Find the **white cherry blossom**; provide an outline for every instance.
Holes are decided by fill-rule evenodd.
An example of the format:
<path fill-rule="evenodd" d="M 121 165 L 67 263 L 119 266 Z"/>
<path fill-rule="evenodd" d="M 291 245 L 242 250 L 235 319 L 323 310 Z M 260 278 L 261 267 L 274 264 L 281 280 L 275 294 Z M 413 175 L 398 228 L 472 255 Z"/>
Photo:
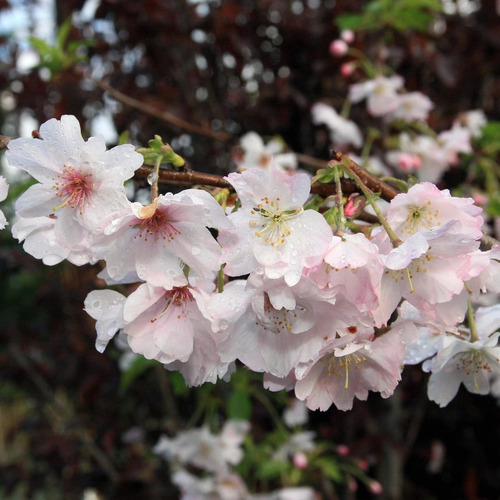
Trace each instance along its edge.
<path fill-rule="evenodd" d="M 0 201 L 4 201 L 6 199 L 8 192 L 9 187 L 5 178 L 0 176 Z M 0 209 L 0 229 L 3 229 L 8 223 L 3 212 Z"/>
<path fill-rule="evenodd" d="M 43 140 L 31 138 L 20 138 L 10 141 L 6 155 L 9 164 L 27 172 L 38 181 L 19 197 L 16 203 L 16 214 L 22 217 L 29 218 L 55 215 L 56 220 L 54 229 L 59 240 L 68 246 L 77 245 L 91 232 L 99 231 L 101 222 L 111 213 L 124 207 L 128 203 L 123 185 L 124 181 L 131 178 L 138 167 L 142 165 L 143 157 L 130 145 L 121 145 L 107 151 L 102 137 L 91 137 L 87 142 L 82 138 L 79 122 L 73 115 L 63 115 L 61 120 L 51 119 L 40 126 L 40 135 Z"/>
<path fill-rule="evenodd" d="M 310 191 L 310 178 L 304 174 L 287 175 L 272 166 L 267 172 L 257 169 L 246 170 L 242 173 L 232 173 L 227 178 L 235 188 L 241 201 L 241 208 L 228 216 L 235 229 L 221 228 L 218 240 L 222 247 L 222 262 L 226 262 L 225 273 L 231 276 L 239 276 L 247 274 L 262 266 L 267 277 L 275 279 L 283 277 L 289 286 L 296 284 L 300 279 L 303 269 L 312 267 L 321 261 L 331 239 L 331 229 L 322 215 L 313 210 L 304 210 L 303 206 L 307 199 Z M 309 237 L 314 233 L 314 238 Z"/>

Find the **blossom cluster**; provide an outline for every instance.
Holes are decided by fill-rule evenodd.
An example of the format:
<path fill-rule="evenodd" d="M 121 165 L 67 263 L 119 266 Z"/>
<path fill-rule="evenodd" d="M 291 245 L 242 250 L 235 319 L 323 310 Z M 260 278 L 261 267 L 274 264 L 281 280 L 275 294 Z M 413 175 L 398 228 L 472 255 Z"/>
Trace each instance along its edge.
<path fill-rule="evenodd" d="M 144 160 L 131 144 L 107 150 L 101 138 L 82 139 L 77 118 L 64 115 L 60 121 L 53 119 L 40 126 L 41 139 L 23 138 L 11 140 L 6 156 L 11 165 L 27 172 L 38 181 L 17 200 L 13 235 L 23 242 L 26 251 L 51 266 L 65 259 L 77 265 L 103 262 L 101 277 L 109 286 L 120 285 L 121 292 L 111 289 L 91 291 L 85 301 L 85 311 L 96 320 L 97 348 L 101 353 L 119 330 L 123 332 L 132 351 L 163 364 L 167 370 L 178 370 L 192 387 L 230 377 L 238 362 L 264 375 L 264 386 L 270 390 L 289 389 L 311 409 L 327 410 L 332 404 L 343 411 L 352 408 L 354 398 L 365 400 L 372 391 L 389 398 L 401 379 L 402 365 L 423 362 L 423 369 L 430 372 L 429 398 L 444 406 L 455 396 L 461 381 L 470 392 L 485 394 L 500 377 L 500 349 L 497 345 L 498 307 L 479 308 L 475 319 L 467 313 L 483 293 L 499 293 L 499 249 L 480 250 L 483 221 L 480 208 L 469 198 L 458 198 L 426 181 L 398 195 L 385 207 L 385 223 L 392 231 L 359 223 L 348 231 L 329 223 L 322 212 L 308 207 L 312 180 L 304 173 L 289 174 L 270 163 L 266 169 L 251 168 L 226 176 L 238 196 L 238 205 L 223 208 L 210 192 L 195 188 L 160 195 L 146 205 L 128 200 L 124 186 Z"/>
<path fill-rule="evenodd" d="M 308 411 L 303 403 L 295 399 L 282 413 L 283 428 L 268 431 L 264 437 L 256 438 L 251 432 L 251 425 L 247 420 L 229 419 L 223 423 L 220 432 L 215 433 L 206 425 L 178 431 L 171 436 L 162 435 L 152 450 L 168 463 L 172 482 L 181 491 L 181 500 L 293 500 L 316 500 L 320 495 L 312 486 L 298 486 L 298 477 L 309 475 L 320 476 L 329 466 L 342 471 L 349 490 L 355 492 L 361 482 L 375 495 L 383 492 L 380 484 L 365 473 L 368 464 L 352 455 L 349 447 L 344 444 L 337 445 L 318 440 L 315 431 L 303 430 L 308 421 Z M 246 466 L 238 467 L 242 462 L 251 460 L 251 455 L 260 457 L 253 471 Z M 252 493 L 255 489 L 260 490 L 258 482 L 263 479 L 270 492 Z M 288 486 L 278 488 L 279 481 Z"/>

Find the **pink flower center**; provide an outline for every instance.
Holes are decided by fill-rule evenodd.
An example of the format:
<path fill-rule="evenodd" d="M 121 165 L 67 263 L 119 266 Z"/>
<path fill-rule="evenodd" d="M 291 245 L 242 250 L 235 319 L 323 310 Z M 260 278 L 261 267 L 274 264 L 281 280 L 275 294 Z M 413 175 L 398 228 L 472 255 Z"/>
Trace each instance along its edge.
<path fill-rule="evenodd" d="M 179 319 L 181 315 L 186 315 L 186 308 L 188 304 L 194 300 L 194 299 L 187 285 L 183 287 L 174 287 L 170 290 L 165 293 L 164 297 L 166 304 L 164 308 L 160 314 L 155 318 L 150 321 L 153 323 L 163 316 L 168 311 L 172 308 L 179 308 L 178 312 L 177 312 Z"/>
<path fill-rule="evenodd" d="M 59 206 L 53 208 L 54 212 L 59 208 L 69 206 L 74 209 L 77 208 L 82 211 L 85 204 L 88 203 L 93 192 L 94 186 L 91 178 L 93 174 L 84 174 L 72 166 L 64 165 L 62 172 L 58 176 L 54 183 L 53 187 L 56 191 L 56 196 L 60 198 L 62 202 Z"/>
<path fill-rule="evenodd" d="M 174 239 L 176 235 L 180 234 L 180 231 L 176 229 L 173 223 L 174 221 L 170 220 L 167 211 L 162 211 L 156 210 L 152 216 L 141 220 L 139 224 L 139 238 L 144 236 L 144 240 L 147 241 L 149 237 L 153 237 L 157 241 L 161 239 L 170 241 Z"/>

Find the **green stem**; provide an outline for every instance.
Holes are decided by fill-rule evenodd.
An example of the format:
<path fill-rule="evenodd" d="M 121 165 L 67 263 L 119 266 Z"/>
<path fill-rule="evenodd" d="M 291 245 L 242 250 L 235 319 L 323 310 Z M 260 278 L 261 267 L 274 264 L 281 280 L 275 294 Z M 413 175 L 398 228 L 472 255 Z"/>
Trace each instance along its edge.
<path fill-rule="evenodd" d="M 471 299 L 468 296 L 468 302 L 467 315 L 471 336 L 471 340 L 474 342 L 478 341 L 479 339 L 476 323 L 475 324 L 474 312 Z"/>
<path fill-rule="evenodd" d="M 344 212 L 344 205 L 342 189 L 339 169 L 336 164 L 334 167 L 335 180 L 337 193 L 337 201 L 339 209 L 339 222 L 337 232 L 341 237 L 345 232 L 346 222 L 346 218 Z"/>
<path fill-rule="evenodd" d="M 154 167 L 152 173 L 150 174 L 153 181 L 151 185 L 151 202 L 153 202 L 158 196 L 159 191 L 158 188 L 159 173 L 162 156 L 158 156 L 156 159 Z"/>
<path fill-rule="evenodd" d="M 286 435 L 288 434 L 288 432 L 282 421 L 282 419 L 269 399 L 258 390 L 260 389 L 253 389 L 251 392 L 256 399 L 265 407 L 276 426 L 278 430 Z"/>
<path fill-rule="evenodd" d="M 378 219 L 386 231 L 389 237 L 395 246 L 399 246 L 402 242 L 393 230 L 389 225 L 386 220 L 375 201 L 372 191 L 366 187 L 362 180 L 359 177 L 350 167 L 350 166 L 345 163 L 341 166 L 343 166 L 345 170 L 348 174 L 355 182 L 361 190 L 368 201 L 372 207 Z"/>

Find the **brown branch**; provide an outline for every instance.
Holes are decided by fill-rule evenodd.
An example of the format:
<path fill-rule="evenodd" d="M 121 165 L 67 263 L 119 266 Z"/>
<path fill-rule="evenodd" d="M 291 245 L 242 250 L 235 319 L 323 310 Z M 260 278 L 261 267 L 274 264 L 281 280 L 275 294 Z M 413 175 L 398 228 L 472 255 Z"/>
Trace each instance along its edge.
<path fill-rule="evenodd" d="M 382 198 L 387 201 L 391 201 L 400 192 L 371 174 L 365 169 L 348 157 L 339 152 L 335 152 L 330 164 L 336 164 L 341 165 L 343 161 L 347 161 L 349 166 L 354 172 L 372 192 L 380 193 Z"/>
<path fill-rule="evenodd" d="M 192 185 L 202 185 L 225 188 L 232 188 L 231 184 L 222 177 L 213 174 L 191 171 L 183 171 L 160 169 L 158 182 L 161 184 L 176 183 L 186 183 Z M 146 178 L 153 171 L 152 167 L 144 165 L 135 171 L 135 177 L 142 178 Z"/>
<path fill-rule="evenodd" d="M 108 93 L 111 97 L 124 104 L 139 110 L 146 114 L 156 117 L 177 127 L 196 134 L 206 136 L 218 140 L 226 142 L 234 138 L 233 136 L 224 132 L 217 132 L 205 127 L 198 126 L 186 121 L 167 111 L 163 111 L 140 101 L 121 92 L 102 80 L 93 80 L 96 85 L 102 90 Z"/>

